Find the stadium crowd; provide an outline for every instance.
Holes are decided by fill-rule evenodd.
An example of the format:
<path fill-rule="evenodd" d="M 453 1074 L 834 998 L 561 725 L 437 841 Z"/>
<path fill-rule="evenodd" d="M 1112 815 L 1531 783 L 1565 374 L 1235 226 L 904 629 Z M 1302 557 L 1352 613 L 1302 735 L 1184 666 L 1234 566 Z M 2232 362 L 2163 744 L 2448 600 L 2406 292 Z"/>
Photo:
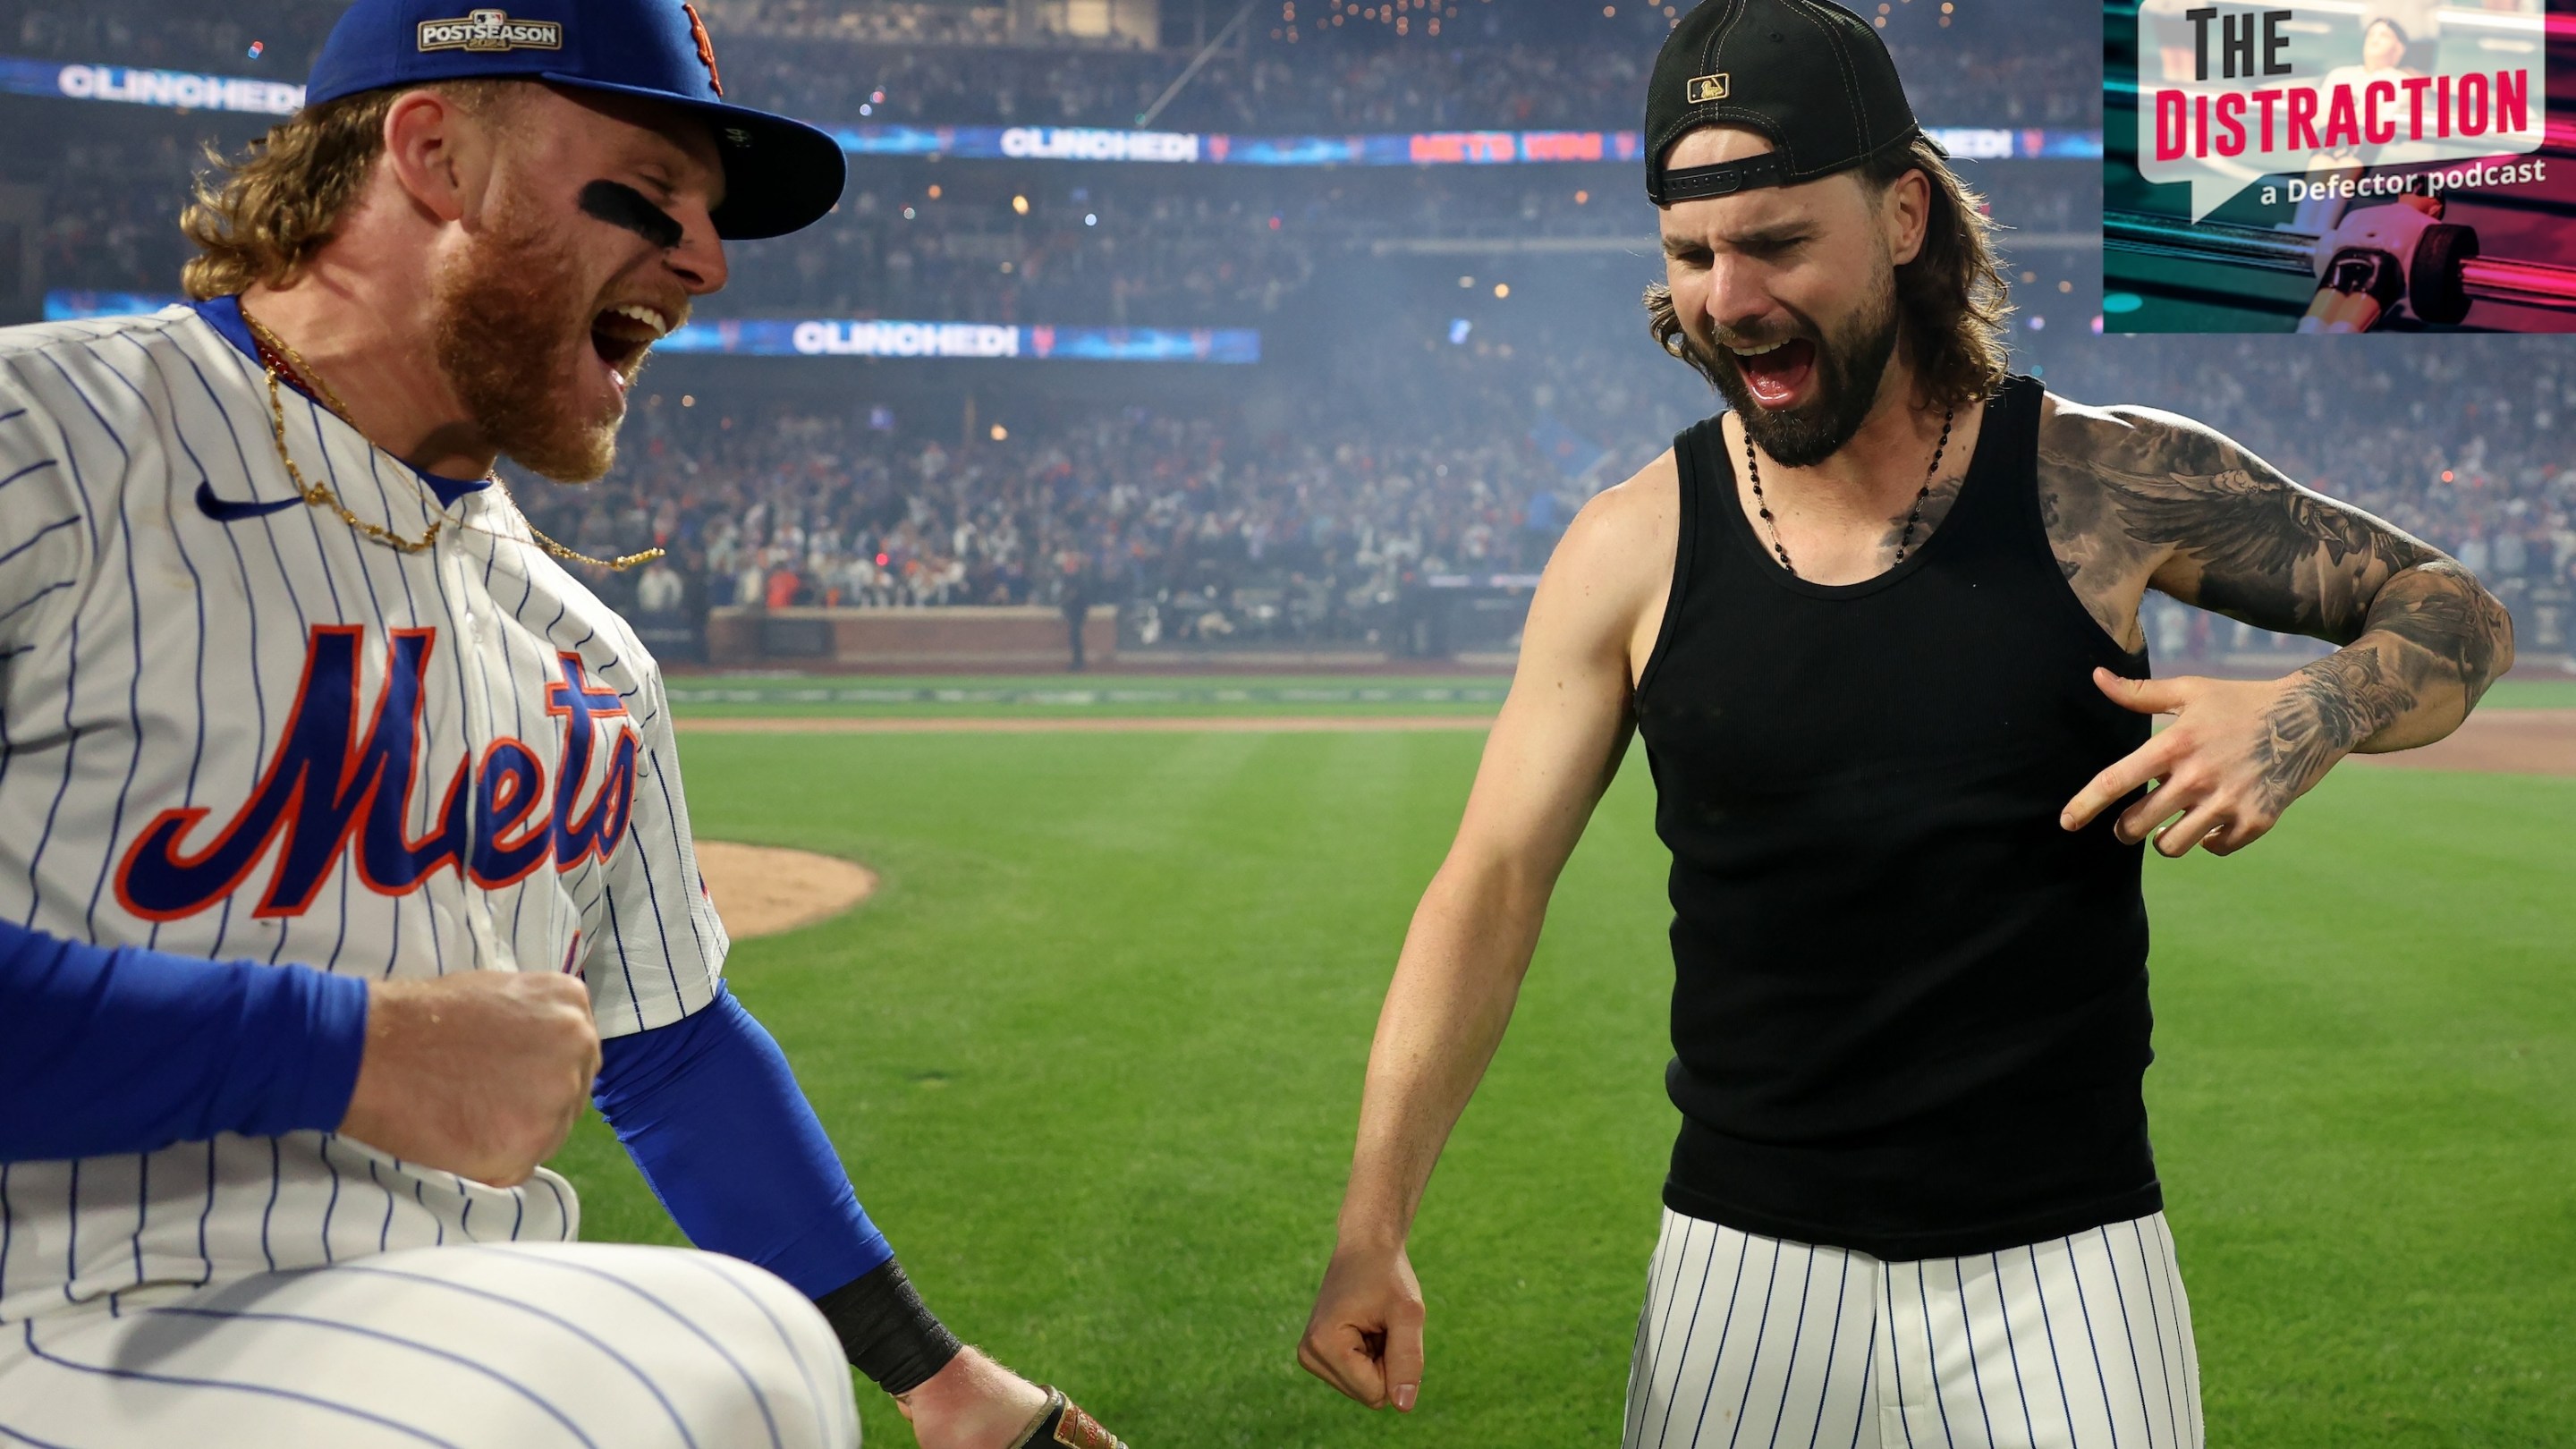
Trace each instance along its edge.
<path fill-rule="evenodd" d="M 1071 413 L 967 441 L 871 424 L 870 409 L 838 415 L 647 404 L 631 427 L 626 462 L 590 491 L 523 483 L 520 497 L 542 526 L 594 554 L 628 551 L 647 538 L 672 550 L 672 561 L 633 579 L 594 579 L 619 600 L 897 606 L 1057 601 L 1070 586 L 1092 600 L 1124 604 L 1143 641 L 1384 641 L 1410 590 L 1442 575 L 1532 574 L 1587 494 L 1632 472 L 1710 405 L 1704 389 L 1647 345 L 1587 347 L 1542 334 L 1520 349 L 1444 350 L 1349 379 L 1294 418 L 1253 425 L 1238 411 Z M 2367 508 L 2463 559 L 2516 611 L 2528 649 L 2563 652 L 2576 573 L 2576 477 L 2557 430 L 2576 427 L 2576 368 L 2543 338 L 2465 337 L 2457 353 L 2395 345 L 2333 357 L 2305 338 L 2115 338 L 2051 350 L 2048 380 L 2071 397 L 2171 407 L 2230 433 L 2303 482 Z M 2165 658 L 2300 647 L 2156 599 L 2149 608 L 2152 646 Z M 2523 380 L 2508 393 L 2489 385 L 2498 374 Z"/>
<path fill-rule="evenodd" d="M 743 251 L 735 286 L 700 311 L 706 318 L 788 315 L 1147 326 L 1250 326 L 1289 312 L 1313 280 L 1398 243 L 1582 238 L 1643 246 L 1654 224 L 1627 167 L 1406 168 L 1238 173 L 1235 168 L 957 164 L 862 159 L 839 213 L 802 235 Z M 1157 125 L 1296 132 L 1445 127 L 1634 126 L 1632 101 L 1665 19 L 1651 6 L 1610 27 L 1550 5 L 1475 0 L 1438 45 L 1337 31 L 1291 46 L 1259 33 L 1202 69 Z M 822 119 L 1129 124 L 1174 75 L 1182 55 L 994 44 L 999 6 L 708 0 L 732 95 Z M 46 198 L 26 289 L 169 294 L 186 247 L 169 222 L 201 161 L 196 134 L 213 127 L 233 146 L 257 132 L 259 117 L 211 115 L 192 128 L 154 116 L 17 102 L 16 146 L 0 160 L 0 182 L 40 186 Z M 79 7 L 0 0 L 0 37 L 21 54 L 300 77 L 341 6 L 334 0 L 171 7 L 159 0 L 97 0 Z M 2016 18 L 1971 0 L 1961 24 L 2015 27 L 2012 48 L 1935 44 L 1892 27 L 1923 113 L 1945 123 L 2098 122 L 2099 95 L 2071 81 L 2095 36 L 2062 17 Z M 2090 192 L 2064 163 L 2045 176 L 1996 165 L 1977 178 L 2021 232 L 2055 235 L 2090 229 Z"/>
<path fill-rule="evenodd" d="M 837 215 L 802 236 L 744 246 L 731 287 L 700 314 L 1263 327 L 1271 363 L 1240 375 L 1263 403 L 1175 402 L 1140 378 L 1141 407 L 1033 401 L 997 431 L 955 429 L 926 403 L 828 405 L 642 393 L 618 471 L 586 491 L 519 480 L 520 498 L 546 530 L 594 555 L 662 543 L 665 563 L 596 581 L 626 606 L 667 615 L 727 604 L 862 603 L 901 607 L 1085 597 L 1122 603 L 1143 638 L 1373 640 L 1386 633 L 1408 591 L 1435 577 L 1533 572 L 1586 494 L 1642 464 L 1711 403 L 1694 377 L 1650 351 L 1632 309 L 1654 223 L 1626 168 L 1434 168 L 1234 174 L 1229 168 L 958 164 L 863 160 Z M 2576 478 L 2555 439 L 2576 421 L 2576 371 L 2548 338 L 2464 338 L 2441 350 L 2388 341 L 2084 336 L 2096 294 L 2055 249 L 2017 258 L 2024 355 L 2070 396 L 2171 406 L 2234 434 L 2300 479 L 2369 508 L 2462 557 L 2518 610 L 2564 611 L 2576 560 Z M 708 0 L 734 94 L 833 120 L 1125 124 L 1169 82 L 1173 55 L 998 46 L 998 7 Z M 1440 45 L 1254 40 L 1211 61 L 1156 124 L 1266 131 L 1625 125 L 1652 44 L 1547 44 L 1543 9 L 1479 0 Z M 170 220 L 199 156 L 188 129 L 74 106 L 28 113 L 0 180 L 44 188 L 47 221 L 30 250 L 46 288 L 169 293 L 185 251 Z M 0 34 L 23 53 L 241 72 L 246 44 L 264 34 L 269 65 L 298 74 L 339 8 L 335 0 L 290 0 L 261 10 L 256 33 L 225 5 L 177 15 L 156 0 L 101 0 L 75 11 L 0 0 Z M 2005 53 L 1890 33 L 1921 111 L 1956 123 L 2099 124 L 2088 28 L 2051 12 Z M 2089 231 L 2095 196 L 2080 162 L 1972 168 L 2017 235 Z M 1511 265 L 1559 282 L 1552 299 L 1479 314 L 1471 341 L 1453 346 L 1453 317 Z M 2261 642 L 2159 608 L 2157 649 L 2194 655 Z M 1421 243 L 1535 239 L 1601 242 L 1517 264 L 1474 249 L 1405 261 Z M 1479 290 L 1446 293 L 1452 273 L 1472 270 Z M 1328 334 L 1331 347 L 1272 344 Z"/>
<path fill-rule="evenodd" d="M 1318 277 L 1336 278 L 1392 248 L 1436 243 L 1584 239 L 1599 243 L 1593 253 L 1551 256 L 1544 266 L 1612 264 L 1654 254 L 1655 216 L 1624 167 L 1423 169 L 1182 176 L 1157 168 L 1010 166 L 972 168 L 882 161 L 860 163 L 838 212 L 804 233 L 776 241 L 738 244 L 731 284 L 699 308 L 702 317 L 813 316 L 1137 326 L 1260 326 L 1289 311 Z M 171 133 L 119 137 L 76 130 L 57 139 L 31 134 L 0 174 L 44 187 L 49 199 L 34 258 L 44 289 L 171 294 L 189 247 L 173 222 L 200 159 Z M 2081 162 L 1986 164 L 1972 174 L 2016 236 L 2062 236 L 2088 229 L 2089 169 Z"/>
<path fill-rule="evenodd" d="M 1655 39 L 1641 35 L 1625 46 L 1489 40 L 1445 46 L 1261 45 L 1210 60 L 1152 121 L 1159 129 L 1257 134 L 1332 134 L 1460 129 L 1632 129 Z M 1126 127 L 1150 111 L 1189 58 L 1165 52 L 1002 50 L 881 45 L 727 30 L 726 67 L 744 96 L 833 122 Z M 2069 36 L 2045 50 L 1977 61 L 1952 47 L 1893 45 L 1917 111 L 1942 124 L 2088 126 L 2099 124 L 2099 90 L 2071 79 L 2098 68 L 2098 36 Z"/>
<path fill-rule="evenodd" d="M 895 424 L 898 411 L 860 405 L 837 413 L 770 404 L 728 411 L 712 395 L 686 407 L 668 390 L 643 397 L 609 480 L 583 490 L 519 480 L 516 496 L 541 528 L 594 556 L 628 552 L 648 541 L 671 551 L 669 562 L 627 577 L 593 573 L 593 585 L 624 606 L 1056 603 L 1067 594 L 1125 605 L 1140 642 L 1207 640 L 1383 641 L 1409 590 L 1438 575 L 1533 574 L 1583 497 L 1651 457 L 1705 391 L 1672 363 L 1657 364 L 1640 323 L 1625 357 L 1537 336 L 1526 343 L 1357 347 L 1350 373 L 1255 422 L 1243 410 L 1067 409 L 967 437 Z"/>
<path fill-rule="evenodd" d="M 1634 128 L 1643 79 L 1672 8 L 1639 7 L 1615 25 L 1580 7 L 1473 0 L 1444 36 L 1397 39 L 1364 24 L 1348 35 L 1329 29 L 1292 44 L 1260 27 L 1209 60 L 1154 119 L 1160 128 L 1268 134 L 1499 128 Z M 699 7 L 717 41 L 729 96 L 829 123 L 1134 126 L 1192 60 L 1186 43 L 1160 50 L 1102 49 L 1055 35 L 1012 35 L 1002 6 L 831 3 L 827 0 L 708 0 Z M 342 6 L 332 0 L 218 1 L 178 8 L 162 0 L 93 0 L 75 8 L 33 0 L 0 0 L 0 47 L 30 57 L 301 80 Z M 1938 125 L 2098 126 L 2098 36 L 2084 12 L 1967 0 L 1957 17 L 1965 34 L 2011 28 L 2011 46 L 1965 46 L 1911 14 L 1888 34 L 1917 110 Z"/>

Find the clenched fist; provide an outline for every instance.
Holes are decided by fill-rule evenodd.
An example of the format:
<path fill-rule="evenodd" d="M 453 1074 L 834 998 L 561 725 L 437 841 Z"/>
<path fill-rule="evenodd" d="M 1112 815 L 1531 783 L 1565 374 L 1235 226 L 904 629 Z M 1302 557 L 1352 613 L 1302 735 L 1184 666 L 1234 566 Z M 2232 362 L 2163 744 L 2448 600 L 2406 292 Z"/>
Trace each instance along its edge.
<path fill-rule="evenodd" d="M 1412 1411 L 1423 1375 L 1425 1302 L 1404 1248 L 1345 1244 L 1335 1250 L 1297 1354 L 1300 1365 L 1364 1406 Z"/>
<path fill-rule="evenodd" d="M 355 1090 L 339 1132 L 393 1156 L 499 1187 L 517 1186 L 562 1145 L 588 1099 L 602 1059 L 586 986 L 570 975 L 474 971 L 423 981 L 388 981 L 371 984 L 367 1036 Z"/>

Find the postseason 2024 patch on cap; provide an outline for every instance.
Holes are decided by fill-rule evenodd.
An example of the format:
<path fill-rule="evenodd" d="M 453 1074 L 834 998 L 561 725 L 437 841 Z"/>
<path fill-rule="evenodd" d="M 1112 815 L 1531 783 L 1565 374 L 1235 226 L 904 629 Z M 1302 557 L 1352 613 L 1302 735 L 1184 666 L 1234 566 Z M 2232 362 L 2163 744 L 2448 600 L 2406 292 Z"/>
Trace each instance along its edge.
<path fill-rule="evenodd" d="M 748 240 L 793 232 L 820 218 L 838 201 L 846 178 L 846 159 L 833 137 L 804 123 L 727 102 L 711 37 L 689 0 L 512 0 L 507 8 L 474 6 L 455 0 L 356 0 L 336 23 L 307 82 L 308 107 L 364 91 L 456 79 L 521 78 L 666 102 L 704 117 L 722 156 L 727 194 L 712 216 L 719 237 Z"/>
<path fill-rule="evenodd" d="M 1802 183 L 1858 165 L 1917 136 L 1920 130 L 1882 39 L 1869 23 L 1828 0 L 1702 0 L 1668 36 L 1653 70 L 1643 127 L 1648 193 L 1657 206 L 1765 187 Z M 1721 165 L 1667 170 L 1664 159 L 1684 133 L 1715 124 L 1744 126 L 1768 137 L 1774 151 Z"/>

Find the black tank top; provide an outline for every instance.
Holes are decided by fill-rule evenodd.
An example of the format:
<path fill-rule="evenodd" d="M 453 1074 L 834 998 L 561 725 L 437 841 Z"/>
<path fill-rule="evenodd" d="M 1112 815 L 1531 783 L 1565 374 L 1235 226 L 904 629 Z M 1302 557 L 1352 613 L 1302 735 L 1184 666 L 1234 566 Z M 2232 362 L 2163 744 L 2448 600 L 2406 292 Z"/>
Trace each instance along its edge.
<path fill-rule="evenodd" d="M 1904 1260 L 1996 1251 L 2159 1210 L 2140 1083 L 2151 1056 L 2140 847 L 2117 843 L 2109 810 L 2080 833 L 2062 831 L 2059 810 L 2096 772 L 2148 740 L 2149 720 L 2111 704 L 2089 678 L 2095 665 L 2143 678 L 2148 660 L 2117 647 L 2067 586 L 2047 538 L 2036 494 L 2040 384 L 2015 376 L 1991 402 L 1959 496 L 1935 532 L 1887 573 L 1851 586 L 1808 583 L 1783 570 L 1746 519 L 1718 419 L 1679 437 L 1679 542 L 1668 609 L 1634 703 L 1659 795 L 1656 828 L 1672 853 L 1673 1059 L 1667 1089 L 1684 1117 L 1664 1197 L 1674 1211 L 1762 1234 Z"/>

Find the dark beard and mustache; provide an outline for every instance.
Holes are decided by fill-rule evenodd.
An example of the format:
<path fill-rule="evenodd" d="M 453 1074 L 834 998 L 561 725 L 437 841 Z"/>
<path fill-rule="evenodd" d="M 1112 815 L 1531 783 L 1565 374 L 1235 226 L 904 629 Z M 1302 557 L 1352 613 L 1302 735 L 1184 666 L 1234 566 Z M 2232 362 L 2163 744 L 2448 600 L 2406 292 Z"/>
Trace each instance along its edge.
<path fill-rule="evenodd" d="M 1747 436 L 1781 467 L 1809 467 L 1833 455 L 1852 438 L 1873 407 L 1886 369 L 1894 354 L 1900 328 L 1893 272 L 1880 270 L 1878 287 L 1867 305 L 1830 339 L 1800 314 L 1800 328 L 1790 336 L 1807 338 L 1814 346 L 1818 395 L 1812 401 L 1784 410 L 1769 410 L 1756 401 L 1732 352 L 1718 346 L 1714 366 L 1706 369 L 1738 418 Z"/>
<path fill-rule="evenodd" d="M 435 358 L 486 443 L 532 471 L 559 482 L 588 482 L 603 476 L 614 462 L 616 434 L 623 412 L 600 419 L 582 417 L 563 381 L 573 370 L 569 349 L 590 347 L 591 292 L 582 286 L 570 249 L 523 214 L 507 207 L 495 211 L 485 232 L 435 277 Z M 641 370 L 641 357 L 627 371 Z"/>

